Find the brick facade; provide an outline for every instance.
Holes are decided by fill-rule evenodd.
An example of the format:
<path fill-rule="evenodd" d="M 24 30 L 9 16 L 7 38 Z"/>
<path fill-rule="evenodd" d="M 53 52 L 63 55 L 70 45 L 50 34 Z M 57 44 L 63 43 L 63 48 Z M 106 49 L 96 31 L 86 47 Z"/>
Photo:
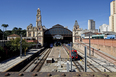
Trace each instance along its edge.
<path fill-rule="evenodd" d="M 91 39 L 91 46 L 101 50 L 102 51 L 111 55 L 115 57 L 116 57 L 116 40 L 114 39 Z M 85 43 L 89 43 L 89 39 L 83 39 L 82 41 Z"/>

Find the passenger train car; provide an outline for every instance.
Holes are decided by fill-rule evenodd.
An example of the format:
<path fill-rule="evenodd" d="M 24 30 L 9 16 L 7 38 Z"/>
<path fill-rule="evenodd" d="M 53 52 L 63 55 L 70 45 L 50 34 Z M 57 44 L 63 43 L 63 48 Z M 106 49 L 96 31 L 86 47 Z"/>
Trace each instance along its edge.
<path fill-rule="evenodd" d="M 70 49 L 70 46 L 66 45 L 64 45 L 65 48 L 68 52 L 70 57 L 75 60 L 78 59 L 78 55 L 77 50 L 76 50 L 72 48 L 72 52 Z M 72 55 L 72 56 L 71 57 L 71 55 Z"/>
<path fill-rule="evenodd" d="M 69 56 L 72 57 L 72 59 L 78 59 L 78 57 L 77 50 L 72 50 L 72 51 L 71 53 L 71 49 L 69 52 Z M 72 55 L 73 56 L 71 56 L 71 55 Z"/>

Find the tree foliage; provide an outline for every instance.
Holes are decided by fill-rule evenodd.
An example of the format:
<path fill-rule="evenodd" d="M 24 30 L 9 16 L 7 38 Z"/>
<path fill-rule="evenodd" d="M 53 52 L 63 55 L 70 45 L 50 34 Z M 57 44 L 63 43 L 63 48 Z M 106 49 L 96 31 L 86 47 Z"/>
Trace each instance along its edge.
<path fill-rule="evenodd" d="M 0 40 L 2 40 L 2 37 L 3 33 L 1 29 L 0 30 Z"/>
<path fill-rule="evenodd" d="M 15 38 L 17 39 L 12 39 L 8 42 L 6 43 L 6 47 L 9 48 L 10 51 L 16 52 L 20 50 L 20 38 Z M 22 40 L 22 50 L 23 50 L 27 47 L 29 46 L 27 42 L 24 40 Z"/>
<path fill-rule="evenodd" d="M 24 30 L 22 28 L 19 27 L 19 28 L 15 27 L 12 30 L 7 30 L 5 29 L 5 31 L 4 31 L 4 28 L 8 27 L 8 25 L 2 24 L 2 27 L 3 27 L 3 31 L 0 29 L 0 40 L 2 40 L 3 37 L 3 34 L 4 34 L 4 38 L 7 39 L 7 36 L 11 35 L 11 34 L 17 34 L 18 35 L 22 34 L 23 37 L 26 37 L 26 30 L 25 29 Z M 4 32 L 4 33 L 3 33 Z"/>
<path fill-rule="evenodd" d="M 8 42 L 5 43 L 5 47 L 3 48 L 4 47 L 0 47 L 0 61 L 4 60 L 11 57 L 20 55 L 20 40 L 22 39 L 18 38 L 15 38 L 17 39 L 12 39 Z M 25 50 L 26 53 L 26 51 L 30 46 L 31 43 L 29 43 L 24 40 L 22 40 L 22 52 L 23 54 Z"/>

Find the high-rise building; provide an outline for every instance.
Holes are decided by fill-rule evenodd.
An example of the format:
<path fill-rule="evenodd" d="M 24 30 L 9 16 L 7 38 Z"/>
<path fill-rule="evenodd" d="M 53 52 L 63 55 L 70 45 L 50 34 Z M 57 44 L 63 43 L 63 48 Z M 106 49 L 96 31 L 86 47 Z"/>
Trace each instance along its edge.
<path fill-rule="evenodd" d="M 95 21 L 93 20 L 88 20 L 88 30 L 95 30 Z"/>
<path fill-rule="evenodd" d="M 109 31 L 111 31 L 116 32 L 116 0 L 114 2 L 113 0 L 110 4 L 110 10 L 109 23 Z"/>
<path fill-rule="evenodd" d="M 109 31 L 109 25 L 105 24 L 101 25 L 99 28 L 99 32 L 102 33 L 106 31 Z"/>

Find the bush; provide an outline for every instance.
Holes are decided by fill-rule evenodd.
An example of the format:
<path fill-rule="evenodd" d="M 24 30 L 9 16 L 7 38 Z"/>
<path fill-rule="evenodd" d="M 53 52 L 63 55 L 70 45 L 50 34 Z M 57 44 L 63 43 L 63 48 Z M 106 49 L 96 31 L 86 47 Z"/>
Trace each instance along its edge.
<path fill-rule="evenodd" d="M 0 61 L 4 59 L 5 57 L 5 52 L 4 48 L 0 46 Z"/>

